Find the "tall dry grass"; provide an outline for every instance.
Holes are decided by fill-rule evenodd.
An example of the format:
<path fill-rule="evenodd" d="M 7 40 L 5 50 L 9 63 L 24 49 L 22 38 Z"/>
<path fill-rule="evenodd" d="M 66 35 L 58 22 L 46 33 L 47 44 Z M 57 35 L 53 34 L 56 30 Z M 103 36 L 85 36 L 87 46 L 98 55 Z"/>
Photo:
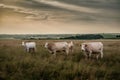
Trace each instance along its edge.
<path fill-rule="evenodd" d="M 47 51 L 44 47 L 45 42 L 49 42 L 62 41 L 60 40 L 32 40 L 35 41 L 37 44 L 37 51 L 35 54 L 31 54 L 24 51 L 24 49 L 21 45 L 22 40 L 0 40 L 0 80 L 120 80 L 120 41 L 118 40 L 89 40 L 86 42 L 91 41 L 99 41 L 103 42 L 104 46 L 104 58 L 102 59 L 97 60 L 94 58 L 89 60 L 85 60 L 83 54 L 80 49 L 80 43 L 85 42 L 87 41 L 85 40 L 73 40 L 73 41 L 75 45 L 74 49 L 74 53 L 72 53 L 67 56 L 64 52 L 59 53 L 58 52 L 56 57 L 55 57 Z M 69 42 L 71 40 L 65 40 Z"/>

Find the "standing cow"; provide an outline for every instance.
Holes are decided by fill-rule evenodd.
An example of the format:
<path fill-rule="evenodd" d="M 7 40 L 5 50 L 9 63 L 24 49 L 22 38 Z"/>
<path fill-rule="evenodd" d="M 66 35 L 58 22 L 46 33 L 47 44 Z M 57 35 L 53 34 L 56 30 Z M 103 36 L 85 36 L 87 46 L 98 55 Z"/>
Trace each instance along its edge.
<path fill-rule="evenodd" d="M 30 53 L 31 52 L 36 52 L 36 43 L 34 42 L 22 42 L 22 46 L 24 46 L 26 51 Z"/>
<path fill-rule="evenodd" d="M 103 57 L 103 46 L 102 42 L 89 42 L 87 43 L 82 43 L 81 46 L 81 50 L 84 51 L 84 55 L 89 58 L 89 56 L 90 58 L 92 54 L 97 54 L 96 58 L 98 59 L 100 54 L 102 59 Z"/>
<path fill-rule="evenodd" d="M 45 49 L 46 47 L 49 51 L 49 52 L 54 54 L 55 56 L 56 54 L 56 52 L 59 51 L 65 51 L 68 56 L 69 52 L 69 47 L 67 42 L 60 42 L 48 43 L 49 42 L 45 43 Z"/>

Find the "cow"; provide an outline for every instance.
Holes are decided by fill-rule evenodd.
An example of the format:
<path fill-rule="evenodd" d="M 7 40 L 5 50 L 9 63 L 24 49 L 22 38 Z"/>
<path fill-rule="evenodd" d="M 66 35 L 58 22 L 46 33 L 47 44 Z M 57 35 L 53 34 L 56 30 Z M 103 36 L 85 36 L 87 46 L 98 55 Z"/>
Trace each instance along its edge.
<path fill-rule="evenodd" d="M 47 48 L 49 52 L 55 55 L 56 55 L 57 50 L 58 51 L 62 51 L 66 52 L 67 56 L 69 53 L 69 47 L 67 42 L 54 42 L 50 43 L 46 42 L 45 44 L 45 48 Z"/>
<path fill-rule="evenodd" d="M 36 43 L 34 42 L 22 42 L 22 46 L 24 46 L 26 51 L 29 53 L 32 52 L 36 52 Z"/>
<path fill-rule="evenodd" d="M 103 57 L 103 43 L 101 42 L 88 42 L 86 43 L 82 43 L 81 46 L 81 50 L 85 53 L 83 54 L 87 57 L 85 58 L 90 58 L 92 54 L 97 54 L 96 58 L 98 59 L 100 54 L 102 59 Z"/>

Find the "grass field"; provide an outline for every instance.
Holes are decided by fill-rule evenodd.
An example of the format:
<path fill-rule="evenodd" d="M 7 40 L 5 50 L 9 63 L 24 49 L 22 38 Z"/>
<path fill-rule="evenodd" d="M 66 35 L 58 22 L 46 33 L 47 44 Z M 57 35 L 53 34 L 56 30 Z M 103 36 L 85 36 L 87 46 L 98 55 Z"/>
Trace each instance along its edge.
<path fill-rule="evenodd" d="M 61 41 L 63 40 L 32 40 L 35 41 L 37 44 L 37 52 L 34 54 L 26 53 L 21 45 L 22 40 L 0 40 L 0 80 L 120 80 L 120 40 L 87 40 L 88 43 L 90 41 L 99 41 L 103 42 L 104 46 L 104 58 L 102 59 L 97 60 L 94 58 L 89 60 L 85 60 L 83 54 L 80 49 L 80 43 L 85 42 L 86 40 L 72 40 L 73 41 L 75 45 L 74 50 L 75 51 L 67 56 L 64 52 L 59 53 L 58 52 L 56 57 L 55 57 L 47 51 L 44 47 L 45 42 L 50 42 Z"/>

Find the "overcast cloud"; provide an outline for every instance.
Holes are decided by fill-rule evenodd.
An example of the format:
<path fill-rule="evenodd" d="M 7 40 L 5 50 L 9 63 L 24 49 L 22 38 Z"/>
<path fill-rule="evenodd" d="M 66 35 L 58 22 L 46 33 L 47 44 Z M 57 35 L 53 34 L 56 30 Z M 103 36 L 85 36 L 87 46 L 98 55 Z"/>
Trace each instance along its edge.
<path fill-rule="evenodd" d="M 59 34 L 84 33 L 120 33 L 120 15 L 119 17 L 120 9 L 120 1 L 118 0 L 1 0 L 0 3 L 0 34 L 44 34 Z"/>

